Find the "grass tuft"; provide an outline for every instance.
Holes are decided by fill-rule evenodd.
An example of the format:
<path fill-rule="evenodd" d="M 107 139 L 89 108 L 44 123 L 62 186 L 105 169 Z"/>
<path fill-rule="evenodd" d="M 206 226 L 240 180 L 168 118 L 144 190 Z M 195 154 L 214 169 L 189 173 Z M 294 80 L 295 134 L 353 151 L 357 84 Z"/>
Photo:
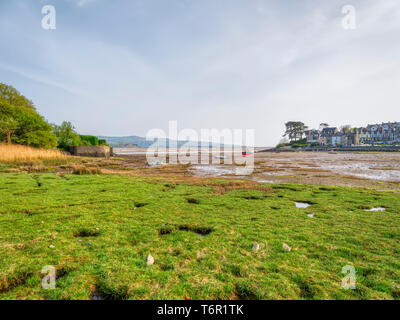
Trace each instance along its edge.
<path fill-rule="evenodd" d="M 250 284 L 246 282 L 239 282 L 241 283 L 237 283 L 235 289 L 235 293 L 240 300 L 259 300 L 262 298 L 262 294 L 257 286 Z"/>
<path fill-rule="evenodd" d="M 161 235 L 165 235 L 170 234 L 173 232 L 174 232 L 175 228 L 171 226 L 162 226 L 159 231 L 160 236 Z"/>
<path fill-rule="evenodd" d="M 94 296 L 96 296 L 101 300 L 128 300 L 129 296 L 128 291 L 128 287 L 125 285 L 117 286 L 119 285 L 114 284 L 109 281 L 104 280 L 99 282 L 92 293 L 92 300 Z"/>
<path fill-rule="evenodd" d="M 32 276 L 32 273 L 26 272 L 22 272 L 8 278 L 2 279 L 0 277 L 0 293 L 3 293 L 11 290 L 19 286 L 21 286 L 25 284 L 28 279 L 28 278 Z"/>
<path fill-rule="evenodd" d="M 72 173 L 76 175 L 95 175 L 103 173 L 100 171 L 102 170 L 97 167 L 87 167 L 83 165 L 76 165 L 73 167 L 73 171 Z"/>

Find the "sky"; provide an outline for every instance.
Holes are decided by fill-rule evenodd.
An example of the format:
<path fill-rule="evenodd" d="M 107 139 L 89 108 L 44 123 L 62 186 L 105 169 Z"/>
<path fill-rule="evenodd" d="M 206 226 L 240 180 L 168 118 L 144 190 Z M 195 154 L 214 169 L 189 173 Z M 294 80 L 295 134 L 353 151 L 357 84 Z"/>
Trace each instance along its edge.
<path fill-rule="evenodd" d="M 317 128 L 322 121 L 334 126 L 348 125 L 359 126 L 387 121 L 400 121 L 400 2 L 396 0 L 286 0 L 0 0 L 0 82 L 12 85 L 35 103 L 39 112 L 51 123 L 72 122 L 79 133 L 108 136 L 146 135 L 149 130 L 159 128 L 167 131 L 169 121 L 177 120 L 179 129 L 254 129 L 256 146 L 272 146 L 279 142 L 285 129 L 284 123 L 291 120 L 302 121 L 311 128 Z M 56 10 L 56 30 L 42 29 L 42 8 L 46 5 L 53 5 Z M 342 26 L 344 4 L 355 7 L 356 29 L 346 29 Z"/>

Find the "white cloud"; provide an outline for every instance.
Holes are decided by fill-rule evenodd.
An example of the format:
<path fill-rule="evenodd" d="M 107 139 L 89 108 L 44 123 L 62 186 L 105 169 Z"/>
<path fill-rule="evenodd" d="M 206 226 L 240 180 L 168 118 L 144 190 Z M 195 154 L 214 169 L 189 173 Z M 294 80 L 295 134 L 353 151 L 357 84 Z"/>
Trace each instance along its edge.
<path fill-rule="evenodd" d="M 68 0 L 66 1 L 74 3 L 77 7 L 83 7 L 87 5 L 96 1 L 98 0 Z"/>
<path fill-rule="evenodd" d="M 78 2 L 78 6 L 81 7 L 90 3 L 94 2 L 96 0 L 79 0 Z"/>

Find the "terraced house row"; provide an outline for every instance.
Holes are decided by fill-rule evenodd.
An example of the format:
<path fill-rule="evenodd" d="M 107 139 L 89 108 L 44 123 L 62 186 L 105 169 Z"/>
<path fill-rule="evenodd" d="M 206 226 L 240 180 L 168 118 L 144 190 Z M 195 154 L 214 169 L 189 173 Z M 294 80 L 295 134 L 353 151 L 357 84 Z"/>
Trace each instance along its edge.
<path fill-rule="evenodd" d="M 308 143 L 316 143 L 325 146 L 355 146 L 360 145 L 400 143 L 400 122 L 390 122 L 386 123 L 367 125 L 366 127 L 354 128 L 348 128 L 340 130 L 336 127 L 325 127 L 320 130 L 309 130 L 305 132 Z"/>

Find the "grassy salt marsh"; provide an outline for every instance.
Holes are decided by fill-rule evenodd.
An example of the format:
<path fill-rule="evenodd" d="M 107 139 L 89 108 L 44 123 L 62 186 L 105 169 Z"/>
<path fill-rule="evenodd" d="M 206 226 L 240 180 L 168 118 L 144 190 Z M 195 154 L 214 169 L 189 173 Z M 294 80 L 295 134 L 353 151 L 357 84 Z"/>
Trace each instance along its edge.
<path fill-rule="evenodd" d="M 0 299 L 90 299 L 94 296 L 106 299 L 400 299 L 400 193 L 343 187 L 310 186 L 294 184 L 262 185 L 258 188 L 224 188 L 230 180 L 205 180 L 203 185 L 169 181 L 165 178 L 149 178 L 112 175 L 60 175 L 49 173 L 0 173 Z M 47 265 L 54 265 L 57 271 L 57 286 L 55 290 L 45 290 L 41 288 L 42 268 Z M 342 267 L 352 265 L 356 270 L 357 289 L 345 290 L 341 287 Z M 155 259 L 154 265 L 147 267 L 146 260 L 150 253 Z M 296 202 L 311 204 L 306 208 L 296 208 Z M 364 211 L 373 208 L 385 208 L 385 211 Z M 291 247 L 291 251 L 283 250 L 283 243 Z M 260 247 L 258 251 L 252 249 L 256 242 Z"/>

